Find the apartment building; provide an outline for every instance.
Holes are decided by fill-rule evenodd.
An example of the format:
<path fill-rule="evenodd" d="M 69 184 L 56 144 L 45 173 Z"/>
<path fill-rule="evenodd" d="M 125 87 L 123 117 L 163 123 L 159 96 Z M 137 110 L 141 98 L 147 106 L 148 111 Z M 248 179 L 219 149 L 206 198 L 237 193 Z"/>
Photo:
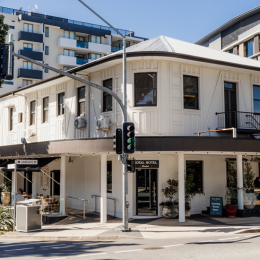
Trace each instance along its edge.
<path fill-rule="evenodd" d="M 14 51 L 20 54 L 52 66 L 61 70 L 68 70 L 75 67 L 97 59 L 122 49 L 122 37 L 116 33 L 113 29 L 106 26 L 97 25 L 83 22 L 31 12 L 21 11 L 4 7 L 0 7 L 0 11 L 5 17 L 5 22 L 9 27 L 9 33 L 13 34 L 14 38 Z M 1 94 L 14 90 L 53 76 L 55 73 L 26 61 L 15 58 L 14 67 L 14 78 L 11 82 L 6 80 L 3 86 L 0 90 Z M 127 47 L 134 45 L 145 40 L 144 38 L 136 37 L 133 31 L 123 30 L 119 30 L 123 35 L 127 35 Z"/>
<path fill-rule="evenodd" d="M 207 35 L 195 43 L 196 44 L 222 51 L 256 60 L 260 60 L 260 43 L 259 39 L 260 33 L 260 6 L 255 8 L 235 17 Z"/>
<path fill-rule="evenodd" d="M 254 113 L 253 86 L 260 84 L 260 62 L 245 58 L 163 36 L 160 36 L 127 48 L 127 120 L 135 123 L 136 133 L 136 151 L 133 157 L 138 161 L 135 172 L 129 172 L 127 176 L 128 184 L 127 200 L 130 204 L 128 212 L 130 218 L 162 217 L 161 201 L 166 201 L 162 191 L 166 187 L 168 178 L 178 180 L 178 193 L 175 198 L 179 200 L 179 222 L 185 222 L 185 174 L 194 173 L 195 190 L 196 194 L 191 201 L 191 214 L 197 214 L 207 210 L 210 204 L 210 197 L 222 197 L 225 204 L 225 192 L 227 184 L 227 172 L 231 163 L 237 167 L 238 206 L 240 217 L 253 211 L 246 195 L 243 191 L 243 169 L 245 162 L 249 162 L 256 177 L 259 176 L 259 164 L 260 140 L 253 137 L 260 131 L 260 118 L 258 113 Z M 122 111 L 116 101 L 108 94 L 78 81 L 57 75 L 53 77 L 0 96 L 0 123 L 1 127 L 0 142 L 1 170 L 11 179 L 14 173 L 6 167 L 17 159 L 33 158 L 38 160 L 39 171 L 28 166 L 20 167 L 21 174 L 17 178 L 17 188 L 24 188 L 28 194 L 54 197 L 59 196 L 59 209 L 50 214 L 64 215 L 66 196 L 89 200 L 85 210 L 102 212 L 101 222 L 106 222 L 106 213 L 118 217 L 122 217 L 122 163 L 113 149 L 113 134 L 117 128 L 122 128 Z M 119 97 L 123 98 L 122 50 L 72 69 L 69 73 L 75 74 L 92 82 L 112 89 Z M 237 128 L 237 138 L 233 138 L 231 131 L 224 132 L 206 133 L 199 137 L 199 131 L 228 128 Z M 83 209 L 83 201 L 68 200 L 68 208 Z M 237 108 L 238 113 L 225 112 L 227 105 Z M 24 185 L 23 173 L 33 184 Z M 80 118 L 86 123 L 80 126 L 74 122 Z M 48 172 L 59 184 L 48 178 L 43 172 Z M 105 124 L 97 125 L 97 119 L 104 119 Z M 0 183 L 5 179 L 0 175 Z M 259 207 L 254 213 L 259 215 Z M 102 198 L 101 204 L 98 197 Z"/>

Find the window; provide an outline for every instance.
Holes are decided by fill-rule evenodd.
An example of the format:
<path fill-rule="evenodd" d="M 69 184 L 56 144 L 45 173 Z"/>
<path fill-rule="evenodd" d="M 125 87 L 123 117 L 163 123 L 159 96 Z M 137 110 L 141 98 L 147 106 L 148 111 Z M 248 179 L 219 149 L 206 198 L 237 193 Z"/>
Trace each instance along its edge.
<path fill-rule="evenodd" d="M 9 29 L 15 29 L 15 26 L 8 25 Z"/>
<path fill-rule="evenodd" d="M 184 100 L 184 108 L 191 109 L 198 109 L 198 79 L 197 77 L 189 76 L 184 76 L 183 79 Z"/>
<path fill-rule="evenodd" d="M 195 184 L 193 188 L 192 186 L 192 191 L 195 192 L 203 192 L 203 182 L 202 165 L 202 161 L 186 161 L 186 179 L 189 178 L 191 178 L 192 182 Z"/>
<path fill-rule="evenodd" d="M 101 44 L 101 36 L 89 35 L 89 42 Z"/>
<path fill-rule="evenodd" d="M 95 60 L 99 58 L 101 58 L 101 54 L 99 54 L 89 53 L 88 56 L 89 59 Z"/>
<path fill-rule="evenodd" d="M 135 93 L 135 106 L 157 106 L 157 73 L 152 72 L 150 73 L 137 73 L 134 75 Z"/>
<path fill-rule="evenodd" d="M 32 44 L 24 43 L 23 46 L 23 50 L 33 51 L 33 45 Z"/>
<path fill-rule="evenodd" d="M 9 121 L 10 119 L 10 125 L 9 130 L 12 131 L 13 129 L 13 116 L 14 108 L 10 108 L 10 112 L 9 110 L 10 115 L 8 116 L 10 116 Z"/>
<path fill-rule="evenodd" d="M 112 193 L 112 161 L 107 161 L 107 193 Z"/>
<path fill-rule="evenodd" d="M 59 93 L 58 96 L 58 115 L 63 115 L 65 112 L 65 93 L 63 92 L 64 93 Z"/>
<path fill-rule="evenodd" d="M 34 125 L 35 123 L 35 118 L 36 112 L 35 114 L 36 110 L 35 112 L 36 106 L 36 101 L 32 101 L 30 104 L 30 125 Z"/>
<path fill-rule="evenodd" d="M 226 52 L 233 54 L 233 48 L 229 50 Z"/>
<path fill-rule="evenodd" d="M 33 26 L 34 25 L 25 23 L 24 26 L 24 31 L 27 32 L 31 32 L 32 34 L 33 30 Z"/>
<path fill-rule="evenodd" d="M 45 55 L 49 55 L 49 46 L 45 46 Z"/>
<path fill-rule="evenodd" d="M 75 39 L 75 32 L 71 31 L 69 31 L 65 30 L 64 33 L 64 38 L 71 39 Z"/>
<path fill-rule="evenodd" d="M 112 96 L 106 92 L 103 92 L 103 112 L 112 111 Z M 111 90 L 112 90 L 112 79 L 107 80 L 103 81 L 103 86 Z"/>
<path fill-rule="evenodd" d="M 82 88 L 78 88 L 78 116 L 85 115 L 85 87 L 80 87 Z"/>
<path fill-rule="evenodd" d="M 77 36 L 76 35 L 76 40 L 79 41 L 84 42 L 85 41 L 85 37 Z"/>
<path fill-rule="evenodd" d="M 45 97 L 44 99 L 43 97 L 43 123 L 47 123 L 48 122 L 49 106 L 49 97 Z"/>
<path fill-rule="evenodd" d="M 33 68 L 33 66 L 31 62 L 23 61 L 23 67 L 24 69 L 28 69 L 32 70 Z"/>
<path fill-rule="evenodd" d="M 4 81 L 4 83 L 2 84 L 12 85 L 15 83 L 11 81 Z"/>
<path fill-rule="evenodd" d="M 49 37 L 49 27 L 45 27 L 45 37 Z"/>
<path fill-rule="evenodd" d="M 64 53 L 63 51 L 64 55 L 64 56 L 68 56 L 75 57 L 75 51 L 71 50 L 64 49 Z"/>
<path fill-rule="evenodd" d="M 75 67 L 67 66 L 63 66 L 63 71 L 67 71 Z"/>
<path fill-rule="evenodd" d="M 253 39 L 245 43 L 244 47 L 245 49 L 245 57 L 249 57 L 253 55 Z"/>
<path fill-rule="evenodd" d="M 22 87 L 24 87 L 28 85 L 32 84 L 32 80 L 23 80 L 22 85 Z"/>
<path fill-rule="evenodd" d="M 18 113 L 18 123 L 22 123 L 23 121 L 23 113 Z"/>
<path fill-rule="evenodd" d="M 46 74 L 47 73 L 49 72 L 49 69 L 47 68 L 44 69 Z M 47 63 L 47 65 L 48 65 L 48 64 Z"/>
<path fill-rule="evenodd" d="M 253 100 L 254 108 L 254 112 L 259 113 L 260 113 L 260 86 L 253 86 Z"/>

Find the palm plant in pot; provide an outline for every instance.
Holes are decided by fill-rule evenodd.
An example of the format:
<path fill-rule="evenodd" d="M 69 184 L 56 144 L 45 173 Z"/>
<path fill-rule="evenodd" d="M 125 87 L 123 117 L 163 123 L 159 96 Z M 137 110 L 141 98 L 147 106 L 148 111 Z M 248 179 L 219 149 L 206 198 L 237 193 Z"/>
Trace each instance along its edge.
<path fill-rule="evenodd" d="M 237 212 L 237 171 L 235 167 L 235 163 L 233 162 L 228 162 L 227 177 L 227 184 L 225 197 L 226 203 L 226 209 L 227 217 L 230 218 L 235 218 L 235 216 Z"/>
<path fill-rule="evenodd" d="M 1 192 L 1 201 L 3 206 L 5 206 L 9 205 L 10 201 L 10 192 L 11 188 L 10 186 L 10 182 L 5 182 L 1 184 L 0 187 L 2 191 Z"/>
<path fill-rule="evenodd" d="M 162 213 L 163 217 L 168 218 L 174 218 L 178 216 L 178 207 L 174 201 L 174 196 L 178 191 L 178 180 L 170 179 L 167 182 L 168 186 L 165 187 L 162 191 L 164 195 L 168 200 L 167 202 L 163 202 L 159 204 L 162 206 Z"/>

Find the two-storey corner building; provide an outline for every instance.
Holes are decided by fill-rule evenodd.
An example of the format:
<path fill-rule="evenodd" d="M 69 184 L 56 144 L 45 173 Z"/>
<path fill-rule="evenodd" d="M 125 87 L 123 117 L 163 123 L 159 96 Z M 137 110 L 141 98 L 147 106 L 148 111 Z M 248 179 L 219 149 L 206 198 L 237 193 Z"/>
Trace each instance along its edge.
<path fill-rule="evenodd" d="M 9 25 L 9 33 L 13 34 L 14 40 L 15 52 L 25 56 L 65 71 L 97 59 L 122 49 L 122 37 L 116 33 L 113 29 L 106 26 L 97 25 L 58 17 L 31 12 L 17 10 L 4 7 L 0 7 L 0 11 L 5 17 L 4 22 Z M 14 80 L 5 82 L 2 89 L 0 89 L 0 94 L 6 93 L 42 80 L 54 75 L 55 73 L 26 61 L 15 59 L 14 76 Z M 128 47 L 145 40 L 145 38 L 136 37 L 133 31 L 119 30 L 123 35 L 127 35 L 127 47 Z"/>
<path fill-rule="evenodd" d="M 251 59 L 260 60 L 260 47 L 259 43 L 260 25 L 260 6 L 255 8 L 235 17 L 221 26 L 204 37 L 196 42 L 196 44 L 237 55 L 244 57 L 247 57 Z"/>
<path fill-rule="evenodd" d="M 211 197 L 224 197 L 227 184 L 227 172 L 230 162 L 237 163 L 238 186 L 243 188 L 242 165 L 246 161 L 251 163 L 254 173 L 259 177 L 259 162 L 260 142 L 257 138 L 260 128 L 260 118 L 258 113 L 254 113 L 254 105 L 259 102 L 253 90 L 255 85 L 260 84 L 260 62 L 245 58 L 167 37 L 161 36 L 127 48 L 127 101 L 128 121 L 135 122 L 136 132 L 136 153 L 131 157 L 136 159 L 136 171 L 128 174 L 128 185 L 129 217 L 160 217 L 162 213 L 159 203 L 166 200 L 162 191 L 169 179 L 179 180 L 179 192 L 176 196 L 179 200 L 179 221 L 185 221 L 184 175 L 193 172 L 195 184 L 194 191 L 206 194 L 196 195 L 191 202 L 191 214 L 201 213 L 209 207 Z M 48 209 L 53 213 L 65 214 L 65 196 L 69 196 L 91 200 L 86 209 L 90 211 L 96 211 L 122 217 L 122 165 L 113 149 L 112 136 L 116 128 L 122 128 L 122 112 L 119 106 L 111 96 L 98 90 L 63 76 L 57 75 L 39 82 L 0 96 L 1 127 L 0 148 L 2 171 L 12 179 L 12 172 L 6 166 L 17 158 L 33 158 L 39 160 L 39 170 L 29 168 L 19 170 L 33 181 L 33 185 L 26 181 L 19 174 L 17 188 L 23 188 L 34 197 L 59 196 L 60 210 Z M 69 73 L 75 74 L 114 91 L 119 97 L 123 98 L 122 73 L 122 52 L 119 51 L 70 70 Z M 197 136 L 200 131 L 219 129 L 237 127 L 237 138 L 233 138 L 232 132 L 211 132 Z M 68 207 L 82 209 L 82 201 L 68 200 Z M 243 193 L 239 193 L 238 203 L 241 213 L 243 208 Z M 99 199 L 92 198 L 93 195 L 100 196 L 104 203 L 99 205 Z M 54 180 L 50 179 L 43 174 L 43 170 L 52 176 Z M 117 199 L 115 205 L 109 198 Z M 104 223 L 106 214 L 102 214 Z"/>

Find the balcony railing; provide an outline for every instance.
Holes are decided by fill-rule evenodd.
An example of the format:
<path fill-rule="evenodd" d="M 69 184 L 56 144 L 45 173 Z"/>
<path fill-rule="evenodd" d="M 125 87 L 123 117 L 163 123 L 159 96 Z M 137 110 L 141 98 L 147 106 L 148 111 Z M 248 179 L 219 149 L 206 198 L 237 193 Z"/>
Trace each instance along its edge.
<path fill-rule="evenodd" d="M 216 114 L 218 118 L 218 127 L 219 129 L 224 128 L 229 128 L 234 127 L 240 130 L 247 132 L 255 132 L 260 131 L 260 113 L 245 112 L 237 111 L 227 111 L 229 112 L 224 112 L 216 113 Z"/>
<path fill-rule="evenodd" d="M 43 54 L 44 53 L 40 52 L 25 50 L 19 50 L 19 52 L 18 53 L 29 58 L 39 61 L 43 61 Z"/>
<path fill-rule="evenodd" d="M 78 65 L 82 65 L 88 63 L 88 59 L 79 58 L 78 57 L 76 62 Z"/>
<path fill-rule="evenodd" d="M 77 41 L 77 47 L 84 48 L 88 48 L 88 42 Z"/>
<path fill-rule="evenodd" d="M 18 37 L 18 41 L 22 40 L 26 41 L 30 41 L 39 43 L 43 43 L 43 36 L 42 34 L 34 33 L 30 32 L 20 31 Z"/>
<path fill-rule="evenodd" d="M 116 52 L 122 50 L 122 48 L 113 46 L 111 46 L 111 50 L 112 52 Z"/>
<path fill-rule="evenodd" d="M 37 70 L 27 69 L 20 68 L 19 70 L 18 68 L 18 78 L 22 78 L 37 79 L 42 80 L 42 72 L 41 70 Z"/>
<path fill-rule="evenodd" d="M 64 18 L 57 17 L 44 14 L 37 13 L 33 12 L 24 11 L 20 11 L 16 9 L 14 9 L 3 7 L 0 6 L 0 13 L 4 13 L 14 15 L 23 14 L 41 18 L 46 19 L 64 22 L 68 23 L 90 27 L 99 29 L 110 30 L 112 34 L 119 34 L 111 28 L 106 26 L 99 25 L 88 23 L 72 20 L 71 20 Z M 118 31 L 124 35 L 132 37 L 134 37 L 134 32 L 132 31 L 125 30 L 121 29 L 117 29 Z"/>

